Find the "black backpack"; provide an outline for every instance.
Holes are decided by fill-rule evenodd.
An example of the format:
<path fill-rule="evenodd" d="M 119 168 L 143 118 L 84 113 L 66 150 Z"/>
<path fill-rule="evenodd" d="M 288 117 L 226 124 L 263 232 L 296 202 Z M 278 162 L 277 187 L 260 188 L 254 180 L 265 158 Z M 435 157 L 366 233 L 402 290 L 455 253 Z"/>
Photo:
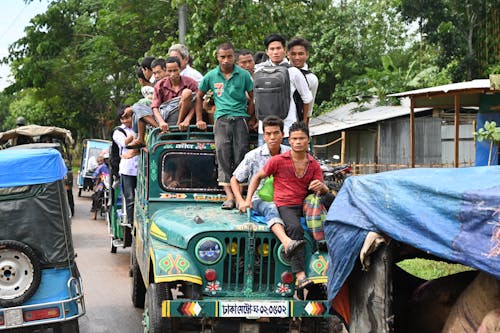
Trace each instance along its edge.
<path fill-rule="evenodd" d="M 110 150 L 110 163 L 109 161 L 111 176 L 112 174 L 115 178 L 119 178 L 119 169 L 121 150 L 120 148 L 112 138 L 112 142 Z M 123 127 L 118 126 L 113 129 L 111 137 L 113 137 L 114 132 L 117 130 L 124 134 L 126 137 L 127 135 L 126 131 L 122 128 Z"/>
<path fill-rule="evenodd" d="M 290 106 L 290 80 L 288 70 L 289 64 L 283 64 L 278 66 L 270 66 L 266 65 L 254 73 L 254 78 L 255 111 L 258 120 L 264 120 L 267 116 L 272 115 L 285 119 L 288 114 Z"/>
<path fill-rule="evenodd" d="M 297 116 L 297 121 L 303 121 L 304 119 L 303 112 L 303 108 L 304 104 L 302 98 L 297 90 L 294 91 L 293 97 L 294 103 L 295 101 Z M 305 79 L 309 87 L 309 83 L 307 79 L 307 74 L 312 73 L 308 70 L 302 69 L 299 69 L 304 76 Z"/>

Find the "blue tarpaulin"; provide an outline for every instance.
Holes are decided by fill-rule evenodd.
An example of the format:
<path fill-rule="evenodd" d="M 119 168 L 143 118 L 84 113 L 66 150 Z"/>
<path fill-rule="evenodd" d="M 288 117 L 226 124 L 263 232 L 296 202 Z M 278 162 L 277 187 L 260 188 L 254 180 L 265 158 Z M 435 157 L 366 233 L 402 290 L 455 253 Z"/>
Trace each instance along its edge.
<path fill-rule="evenodd" d="M 50 148 L 42 149 L 10 149 L 0 150 L 0 187 L 8 187 L 48 183 L 58 180 L 63 179 L 67 172 L 67 168 L 60 154 L 56 149 Z"/>
<path fill-rule="evenodd" d="M 348 178 L 329 210 L 324 229 L 330 257 L 328 296 L 332 300 L 352 270 L 357 259 L 365 237 L 369 231 L 377 232 L 442 258 L 466 265 L 491 274 L 500 279 L 500 166 L 450 169 L 408 169 Z"/>

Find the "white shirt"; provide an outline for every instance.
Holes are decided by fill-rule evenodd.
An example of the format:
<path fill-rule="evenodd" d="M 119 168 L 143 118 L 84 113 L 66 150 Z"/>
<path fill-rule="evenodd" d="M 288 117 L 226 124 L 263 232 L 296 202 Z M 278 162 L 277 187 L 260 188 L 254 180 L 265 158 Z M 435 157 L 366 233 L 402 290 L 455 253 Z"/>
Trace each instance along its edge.
<path fill-rule="evenodd" d="M 180 72 L 180 75 L 186 76 L 191 78 L 195 80 L 198 83 L 202 80 L 203 76 L 200 72 L 193 68 L 188 64 L 185 69 Z"/>
<path fill-rule="evenodd" d="M 288 69 L 290 81 L 290 106 L 289 111 L 287 117 L 283 120 L 284 124 L 284 136 L 285 138 L 289 136 L 289 129 L 292 124 L 297 121 L 297 112 L 295 103 L 293 99 L 293 95 L 297 90 L 301 97 L 304 104 L 310 104 L 313 100 L 313 96 L 306 80 L 304 76 L 300 70 L 296 67 L 290 66 Z M 255 71 L 256 72 L 260 70 L 265 66 L 276 66 L 272 61 L 268 60 L 260 66 L 256 66 Z M 259 121 L 259 133 L 263 133 L 262 122 L 263 121 Z M 288 63 L 286 59 L 279 64 Z"/>
<path fill-rule="evenodd" d="M 133 176 L 137 176 L 138 168 L 138 156 L 134 156 L 134 157 L 126 159 L 125 158 L 121 158 L 119 166 L 119 174 L 122 175 Z M 125 147 L 126 146 L 125 141 L 126 136 L 120 130 L 115 130 L 112 137 L 114 142 L 117 144 L 120 149 L 120 155 L 130 150 Z M 124 129 L 127 134 L 127 136 L 131 134 L 133 135 L 135 134 L 133 130 L 129 128 L 122 124 L 120 127 Z"/>
<path fill-rule="evenodd" d="M 319 84 L 319 81 L 316 75 L 312 73 L 308 73 L 304 76 L 306 76 L 307 82 L 313 98 L 310 105 L 309 112 L 309 117 L 311 117 L 313 112 L 313 108 Z M 307 63 L 305 63 L 303 67 L 300 69 L 305 70 L 309 70 Z"/>

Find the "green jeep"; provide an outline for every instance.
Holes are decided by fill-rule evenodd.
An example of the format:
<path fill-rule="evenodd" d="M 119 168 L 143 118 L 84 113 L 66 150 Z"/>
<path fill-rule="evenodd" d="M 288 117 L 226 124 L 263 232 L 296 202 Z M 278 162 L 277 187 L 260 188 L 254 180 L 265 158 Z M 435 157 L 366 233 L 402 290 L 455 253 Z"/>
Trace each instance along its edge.
<path fill-rule="evenodd" d="M 334 332 L 333 317 L 329 314 L 326 292 L 328 257 L 325 249 L 306 234 L 307 275 L 315 284 L 308 291 L 305 300 L 300 300 L 295 291 L 295 280 L 288 261 L 284 258 L 281 244 L 265 224 L 257 222 L 236 210 L 221 210 L 221 203 L 226 198 L 223 189 L 217 185 L 217 178 L 214 137 L 212 132 L 199 132 L 193 126 L 186 132 L 178 132 L 174 126 L 171 133 L 161 133 L 157 128 L 150 131 L 147 145 L 140 153 L 131 260 L 132 278 L 132 302 L 137 307 L 144 307 L 144 332 L 173 332 L 193 330 L 199 332 Z"/>

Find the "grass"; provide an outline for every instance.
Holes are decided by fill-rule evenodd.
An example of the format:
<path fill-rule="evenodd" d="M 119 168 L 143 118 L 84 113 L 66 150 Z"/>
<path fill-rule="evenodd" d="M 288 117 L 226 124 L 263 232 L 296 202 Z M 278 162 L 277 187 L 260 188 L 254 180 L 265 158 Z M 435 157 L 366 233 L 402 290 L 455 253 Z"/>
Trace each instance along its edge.
<path fill-rule="evenodd" d="M 449 275 L 465 271 L 473 270 L 474 269 L 460 264 L 452 264 L 444 262 L 425 259 L 416 258 L 401 261 L 397 265 L 404 270 L 413 275 L 426 280 L 430 280 Z"/>

